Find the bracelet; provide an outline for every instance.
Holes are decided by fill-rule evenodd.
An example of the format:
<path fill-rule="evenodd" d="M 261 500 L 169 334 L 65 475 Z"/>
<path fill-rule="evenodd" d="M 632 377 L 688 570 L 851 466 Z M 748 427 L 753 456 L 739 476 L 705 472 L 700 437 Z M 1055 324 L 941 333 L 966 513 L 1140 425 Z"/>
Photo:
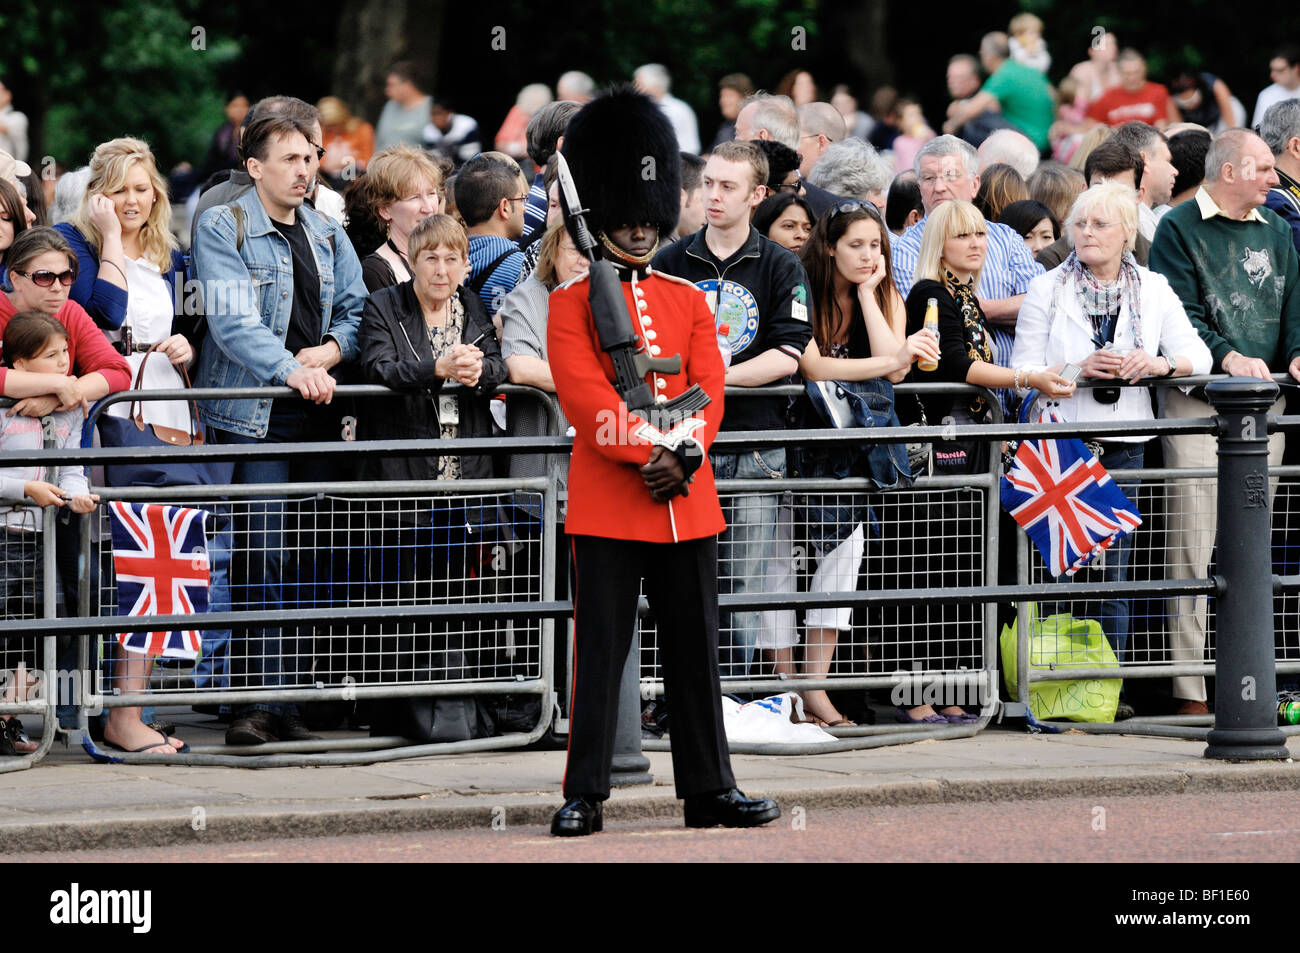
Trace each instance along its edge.
<path fill-rule="evenodd" d="M 1021 386 L 1020 378 L 1022 373 L 1020 368 L 1015 368 L 1013 375 L 1013 389 L 1020 390 Z"/>

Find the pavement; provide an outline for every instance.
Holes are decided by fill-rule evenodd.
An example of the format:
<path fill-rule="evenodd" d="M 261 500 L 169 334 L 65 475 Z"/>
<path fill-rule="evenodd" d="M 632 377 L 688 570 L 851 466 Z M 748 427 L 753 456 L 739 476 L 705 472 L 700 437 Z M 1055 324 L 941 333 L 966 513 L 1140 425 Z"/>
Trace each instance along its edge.
<path fill-rule="evenodd" d="M 495 822 L 544 827 L 559 804 L 565 752 L 556 750 L 481 751 L 365 764 L 250 769 L 176 764 L 98 764 L 76 746 L 59 743 L 31 769 L 0 774 L 0 853 L 79 850 L 487 827 Z M 1052 735 L 1028 734 L 1021 723 L 1007 723 L 969 737 L 800 756 L 732 755 L 738 786 L 748 794 L 774 796 L 784 809 L 889 806 L 933 803 L 1300 789 L 1300 765 L 1287 761 L 1228 763 L 1203 759 L 1204 741 L 1177 738 L 1073 732 Z M 648 750 L 653 783 L 617 788 L 605 808 L 611 821 L 655 817 L 680 824 L 681 809 L 673 791 L 670 754 Z M 176 734 L 194 745 L 219 744 L 224 725 L 186 710 L 160 711 L 180 723 Z M 1290 753 L 1300 752 L 1300 738 L 1290 738 Z"/>

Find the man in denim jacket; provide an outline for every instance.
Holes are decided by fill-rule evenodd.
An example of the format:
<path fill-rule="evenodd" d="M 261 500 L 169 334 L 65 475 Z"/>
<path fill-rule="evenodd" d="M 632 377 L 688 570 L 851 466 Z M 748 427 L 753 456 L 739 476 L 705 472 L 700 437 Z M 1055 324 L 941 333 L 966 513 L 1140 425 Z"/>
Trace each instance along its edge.
<path fill-rule="evenodd" d="M 229 398 L 205 402 L 201 415 L 218 443 L 286 443 L 336 438 L 345 426 L 325 409 L 334 395 L 333 366 L 358 357 L 357 333 L 366 294 L 356 253 L 337 225 L 302 203 L 319 160 L 307 125 L 298 116 L 268 115 L 252 122 L 244 136 L 246 166 L 255 188 L 229 205 L 216 206 L 203 214 L 196 233 L 193 263 L 204 294 L 208 338 L 201 352 L 196 383 L 199 387 L 234 388 L 277 385 L 295 388 L 303 399 Z M 249 503 L 247 545 L 251 556 L 245 607 L 275 611 L 285 609 L 281 588 L 286 544 L 283 503 Z M 247 744 L 312 738 L 292 704 L 268 703 L 240 708 L 227 734 L 227 744 Z M 295 685 L 299 668 L 295 640 L 275 627 L 249 631 L 248 672 L 254 686 Z M 306 461 L 260 460 L 238 463 L 234 482 L 265 484 L 321 479 L 321 465 Z M 295 551 L 311 548 L 299 540 L 287 542 Z"/>

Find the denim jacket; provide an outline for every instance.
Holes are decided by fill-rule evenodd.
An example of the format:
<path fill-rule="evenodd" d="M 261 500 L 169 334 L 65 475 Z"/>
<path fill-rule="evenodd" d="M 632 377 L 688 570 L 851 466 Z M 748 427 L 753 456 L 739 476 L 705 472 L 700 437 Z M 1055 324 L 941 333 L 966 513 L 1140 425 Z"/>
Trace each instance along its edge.
<path fill-rule="evenodd" d="M 207 210 L 200 220 L 193 252 L 194 270 L 203 292 L 208 338 L 200 353 L 196 387 L 250 387 L 282 384 L 301 365 L 284 346 L 290 319 L 294 287 L 292 256 L 287 239 L 274 227 L 253 188 L 231 204 L 243 208 L 243 247 L 236 248 L 236 222 L 230 206 L 222 205 Z M 358 258 L 348 238 L 336 223 L 305 205 L 296 210 L 311 239 L 319 277 L 321 316 L 320 341 L 328 336 L 338 343 L 344 363 L 358 359 L 358 329 L 367 294 Z M 204 402 L 200 412 L 206 424 L 241 435 L 264 437 L 268 431 L 271 399 L 218 399 Z"/>

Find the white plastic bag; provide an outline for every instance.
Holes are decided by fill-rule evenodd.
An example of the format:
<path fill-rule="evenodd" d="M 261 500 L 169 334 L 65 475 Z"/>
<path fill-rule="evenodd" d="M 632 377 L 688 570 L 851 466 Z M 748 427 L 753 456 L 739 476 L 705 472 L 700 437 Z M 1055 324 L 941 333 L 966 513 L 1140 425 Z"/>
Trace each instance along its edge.
<path fill-rule="evenodd" d="M 742 705 L 727 697 L 722 697 L 724 728 L 728 741 L 734 743 L 777 743 L 812 744 L 836 741 L 835 737 L 814 724 L 803 722 L 804 716 L 802 699 L 797 693 L 788 692 L 752 701 Z"/>

